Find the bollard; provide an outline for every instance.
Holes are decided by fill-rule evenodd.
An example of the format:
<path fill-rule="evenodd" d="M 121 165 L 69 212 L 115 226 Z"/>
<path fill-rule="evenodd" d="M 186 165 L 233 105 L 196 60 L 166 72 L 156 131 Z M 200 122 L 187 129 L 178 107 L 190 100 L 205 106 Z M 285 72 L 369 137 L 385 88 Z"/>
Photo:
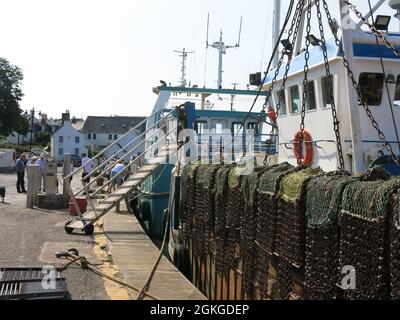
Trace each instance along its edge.
<path fill-rule="evenodd" d="M 65 153 L 67 154 L 64 154 L 63 174 L 63 178 L 64 177 L 68 176 L 72 171 L 73 169 L 71 162 L 71 156 L 69 153 Z M 67 186 L 65 182 L 63 182 L 63 195 L 69 195 L 69 191 Z"/>
<path fill-rule="evenodd" d="M 46 178 L 45 176 L 46 182 L 46 195 L 53 195 L 57 194 L 58 190 L 57 181 L 57 168 L 56 163 L 54 158 L 48 157 L 46 167 Z"/>
<path fill-rule="evenodd" d="M 33 208 L 37 203 L 38 187 L 38 183 L 40 175 L 40 170 L 39 165 L 32 165 L 27 167 L 28 186 L 27 195 L 26 207 L 29 208 Z"/>

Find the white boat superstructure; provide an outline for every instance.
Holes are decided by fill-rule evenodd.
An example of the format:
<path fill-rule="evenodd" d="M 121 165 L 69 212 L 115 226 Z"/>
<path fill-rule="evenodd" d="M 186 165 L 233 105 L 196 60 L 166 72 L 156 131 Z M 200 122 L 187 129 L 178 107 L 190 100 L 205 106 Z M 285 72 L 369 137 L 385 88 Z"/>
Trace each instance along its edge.
<path fill-rule="evenodd" d="M 295 155 L 296 142 L 295 135 L 299 132 L 304 94 L 305 58 L 308 54 L 307 93 L 304 121 L 306 130 L 312 137 L 313 166 L 318 166 L 327 171 L 336 170 L 340 165 L 332 111 L 329 80 L 326 71 L 326 64 L 323 58 L 323 52 L 325 48 L 332 78 L 334 100 L 337 111 L 345 169 L 355 172 L 365 170 L 373 161 L 389 153 L 360 102 L 343 63 L 342 49 L 337 44 L 330 28 L 325 28 L 326 42 L 322 43 L 321 34 L 317 31 L 313 34 L 308 33 L 303 36 L 312 37 L 308 53 L 304 48 L 291 57 L 281 66 L 272 91 L 271 102 L 277 108 L 281 96 L 280 110 L 277 124 L 279 137 L 278 153 L 280 162 L 287 161 L 292 164 L 297 164 L 298 160 Z M 396 49 L 389 48 L 369 30 L 365 31 L 361 27 L 365 23 L 351 22 L 354 29 L 347 29 L 343 20 L 338 37 L 344 50 L 346 59 L 351 63 L 349 67 L 360 87 L 363 99 L 368 106 L 374 119 L 387 140 L 391 145 L 395 154 L 399 155 L 398 131 L 400 127 L 400 59 L 395 50 L 400 47 L 400 34 L 386 31 L 379 31 Z M 267 91 L 271 88 L 276 69 L 267 74 L 263 89 Z M 345 17 L 352 9 L 345 0 L 340 0 L 340 7 Z M 312 21 L 318 23 L 314 17 L 317 10 L 315 1 L 311 2 Z M 307 26 L 307 7 L 302 13 L 301 25 Z M 384 1 L 379 1 L 372 11 L 373 14 L 377 13 Z M 324 14 L 323 1 L 317 1 L 323 16 Z M 398 1 L 390 1 L 394 8 Z M 289 63 L 289 67 L 285 79 L 285 69 Z M 299 38 L 304 34 L 299 31 Z M 371 13 L 363 15 L 369 17 Z"/>

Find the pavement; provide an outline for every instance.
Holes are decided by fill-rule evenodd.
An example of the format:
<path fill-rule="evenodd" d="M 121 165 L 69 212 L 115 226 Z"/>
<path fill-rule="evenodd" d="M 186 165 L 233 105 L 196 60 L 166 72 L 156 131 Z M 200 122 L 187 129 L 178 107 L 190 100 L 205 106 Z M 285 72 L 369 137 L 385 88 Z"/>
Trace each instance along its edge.
<path fill-rule="evenodd" d="M 120 273 L 126 282 L 141 289 L 149 276 L 156 260 L 159 254 L 159 249 L 149 238 L 137 220 L 135 216 L 127 213 L 123 214 L 111 213 L 104 216 L 104 231 L 108 241 L 108 247 L 113 260 L 118 267 Z M 207 298 L 175 267 L 164 255 L 157 268 L 148 291 L 153 295 L 162 300 L 203 300 Z M 137 298 L 138 293 L 129 289 L 129 294 L 133 300 Z"/>
<path fill-rule="evenodd" d="M 138 288 L 142 287 L 150 273 L 159 252 L 158 247 L 151 241 L 134 216 L 128 213 L 125 207 L 121 205 L 121 213 L 111 212 L 104 216 L 95 227 L 95 232 L 91 237 L 79 232 L 68 235 L 64 230 L 65 221 L 71 218 L 67 210 L 26 209 L 26 195 L 16 193 L 16 173 L 0 173 L 0 185 L 6 187 L 6 204 L 0 203 L 0 267 L 41 267 L 50 265 L 56 267 L 61 267 L 65 261 L 57 259 L 54 254 L 58 251 L 65 251 L 70 248 L 75 248 L 92 263 L 109 276 L 113 276 Z M 88 270 L 84 270 L 72 264 L 68 269 L 61 273 L 66 279 L 72 300 L 133 300 L 137 298 L 137 292 L 98 276 Z M 163 257 L 155 274 L 149 290 L 152 294 L 161 299 L 172 300 L 201 300 L 206 299 L 191 282 L 184 277 L 169 260 Z M 73 189 L 80 187 L 78 179 L 73 179 L 72 184 Z"/>
<path fill-rule="evenodd" d="M 65 262 L 55 258 L 55 251 L 64 251 L 72 247 L 76 248 L 92 262 L 102 264 L 102 257 L 96 253 L 96 234 L 93 238 L 82 234 L 67 235 L 64 229 L 64 222 L 70 218 L 68 210 L 53 210 L 29 209 L 25 208 L 26 195 L 16 193 L 16 173 L 0 173 L 0 185 L 6 186 L 6 193 L 5 204 L 0 203 L 0 267 L 42 267 L 48 264 L 58 268 Z M 80 269 L 76 266 L 72 266 L 61 274 L 66 278 L 71 298 L 75 300 L 106 300 L 114 298 L 107 293 L 107 284 L 104 279 L 87 270 Z"/>

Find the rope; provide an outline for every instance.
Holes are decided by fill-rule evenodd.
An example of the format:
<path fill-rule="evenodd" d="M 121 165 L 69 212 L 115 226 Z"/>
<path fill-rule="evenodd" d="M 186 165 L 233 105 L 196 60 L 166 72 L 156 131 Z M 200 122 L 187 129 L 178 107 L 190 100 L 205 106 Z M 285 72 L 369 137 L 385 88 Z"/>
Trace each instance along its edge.
<path fill-rule="evenodd" d="M 294 0 L 291 0 L 291 2 L 286 16 L 285 21 L 278 39 L 277 43 L 276 43 L 274 48 L 265 74 L 262 83 L 264 84 L 267 78 L 270 69 L 274 59 L 274 57 L 276 53 L 279 48 L 280 42 L 284 33 L 290 18 L 294 5 Z M 256 96 L 251 107 L 242 123 L 234 139 L 233 140 L 237 138 L 244 126 L 246 121 L 248 120 L 262 91 L 262 84 L 259 88 Z M 269 93 L 266 98 L 267 103 L 269 99 L 271 95 L 271 94 Z"/>
<path fill-rule="evenodd" d="M 109 275 L 94 267 L 94 265 L 87 260 L 86 257 L 82 256 L 76 256 L 72 254 L 71 253 L 67 259 L 70 260 L 67 264 L 62 267 L 61 270 L 64 271 L 70 267 L 73 263 L 75 263 L 83 269 L 86 269 L 91 271 L 95 274 L 102 277 L 114 282 L 123 286 L 131 289 L 135 291 L 140 292 L 140 291 L 141 290 L 134 286 L 124 282 L 114 277 Z M 161 300 L 157 297 L 147 292 L 143 292 L 143 294 L 154 300 Z"/>

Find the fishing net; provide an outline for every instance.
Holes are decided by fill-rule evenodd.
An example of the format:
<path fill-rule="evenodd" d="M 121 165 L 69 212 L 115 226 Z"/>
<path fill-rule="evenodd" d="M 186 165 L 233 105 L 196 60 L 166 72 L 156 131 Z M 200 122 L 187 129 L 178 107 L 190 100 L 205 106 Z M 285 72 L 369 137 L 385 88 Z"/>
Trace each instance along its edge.
<path fill-rule="evenodd" d="M 240 191 L 242 176 L 240 175 L 241 171 L 239 167 L 233 167 L 230 171 L 228 177 L 227 200 L 226 228 L 227 236 L 226 240 L 225 259 L 225 270 L 227 271 L 232 269 L 236 269 L 238 261 L 238 256 L 237 252 L 240 244 L 240 219 L 244 201 L 242 195 Z"/>
<path fill-rule="evenodd" d="M 227 214 L 227 202 L 228 180 L 228 176 L 232 166 L 224 166 L 219 169 L 216 174 L 215 181 L 216 190 L 215 199 L 215 216 L 214 229 L 215 249 L 216 269 L 217 273 L 221 275 L 226 269 L 224 264 L 225 258 L 225 251 L 227 240 L 226 216 Z"/>
<path fill-rule="evenodd" d="M 266 171 L 259 177 L 258 192 L 258 207 L 256 211 L 256 216 L 255 220 L 256 224 L 256 230 L 255 243 L 257 247 L 256 250 L 256 264 L 257 268 L 256 277 L 256 284 L 262 298 L 267 298 L 268 294 L 268 281 L 272 280 L 269 274 L 269 268 L 271 256 L 275 249 L 277 209 L 277 196 L 281 179 L 295 168 L 288 163 L 284 163 L 266 169 Z"/>
<path fill-rule="evenodd" d="M 391 255 L 390 267 L 391 289 L 391 298 L 395 300 L 400 300 L 400 225 L 398 220 L 400 213 L 400 192 L 393 199 L 393 219 L 391 227 L 391 249 L 390 247 Z"/>
<path fill-rule="evenodd" d="M 195 206 L 195 182 L 198 165 L 187 165 L 183 168 L 182 175 L 181 186 L 182 194 L 181 203 L 182 213 L 183 235 L 185 243 L 188 244 L 193 240 L 193 235 L 192 231 L 193 223 L 193 217 Z"/>
<path fill-rule="evenodd" d="M 347 185 L 358 180 L 358 178 L 351 177 L 346 173 L 339 171 L 312 178 L 307 187 L 306 218 L 307 218 L 306 241 L 305 280 L 304 285 L 304 298 L 311 300 L 319 300 L 334 299 L 338 296 L 336 283 L 338 283 L 340 273 L 337 267 L 339 260 L 339 237 L 338 216 L 340 212 L 343 192 Z"/>
<path fill-rule="evenodd" d="M 305 233 L 306 227 L 305 206 L 307 186 L 312 177 L 321 173 L 320 169 L 305 168 L 299 171 L 294 172 L 284 177 L 281 182 L 281 188 L 279 192 L 276 235 L 276 252 L 280 258 L 291 264 L 301 267 L 304 263 L 305 257 Z"/>
<path fill-rule="evenodd" d="M 243 287 L 244 293 L 251 297 L 254 292 L 255 287 L 254 284 L 254 279 L 256 268 L 256 246 L 255 242 L 256 238 L 256 233 L 254 229 L 254 224 L 256 220 L 256 214 L 258 207 L 258 190 L 259 176 L 267 169 L 264 167 L 258 167 L 254 169 L 252 174 L 247 175 L 242 178 L 241 189 L 241 194 L 244 201 L 244 207 L 241 213 L 240 229 L 241 231 L 241 242 L 240 246 L 241 252 L 241 256 L 243 260 Z"/>
<path fill-rule="evenodd" d="M 208 255 L 211 250 L 211 233 L 214 226 L 214 186 L 215 176 L 220 166 L 206 165 L 202 165 L 197 168 L 197 172 L 195 182 L 195 209 L 193 217 L 193 223 L 192 228 L 194 237 L 193 241 L 193 245 L 195 256 L 201 256 Z"/>
<path fill-rule="evenodd" d="M 271 298 L 275 300 L 287 300 L 292 290 L 291 281 L 292 281 L 291 276 L 291 270 L 292 268 L 290 264 L 280 259 L 277 264 L 277 273 L 275 281 L 271 291 Z"/>
<path fill-rule="evenodd" d="M 361 181 L 352 183 L 346 187 L 343 195 L 342 208 L 339 221 L 339 225 L 341 229 L 340 254 L 340 267 L 353 266 L 356 270 L 356 290 L 344 290 L 344 298 L 353 300 L 358 299 L 364 300 L 375 299 L 388 299 L 390 290 L 389 253 L 390 248 L 388 240 L 389 236 L 388 231 L 388 222 L 390 215 L 392 195 L 400 188 L 400 178 L 394 178 L 386 181 L 381 180 L 373 181 Z"/>

